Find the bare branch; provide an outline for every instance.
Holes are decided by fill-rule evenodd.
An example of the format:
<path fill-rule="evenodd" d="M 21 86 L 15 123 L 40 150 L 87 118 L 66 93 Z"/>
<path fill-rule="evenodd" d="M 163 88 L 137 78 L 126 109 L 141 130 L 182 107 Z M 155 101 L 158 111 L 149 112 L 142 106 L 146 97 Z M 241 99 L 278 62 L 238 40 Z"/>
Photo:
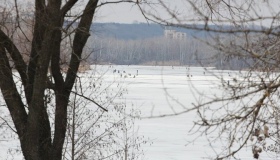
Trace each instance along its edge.
<path fill-rule="evenodd" d="M 103 110 L 104 111 L 108 112 L 108 110 L 103 107 L 93 100 L 85 96 L 73 91 L 71 91 L 71 93 L 75 93 L 74 94 L 79 96 L 93 103 Z"/>

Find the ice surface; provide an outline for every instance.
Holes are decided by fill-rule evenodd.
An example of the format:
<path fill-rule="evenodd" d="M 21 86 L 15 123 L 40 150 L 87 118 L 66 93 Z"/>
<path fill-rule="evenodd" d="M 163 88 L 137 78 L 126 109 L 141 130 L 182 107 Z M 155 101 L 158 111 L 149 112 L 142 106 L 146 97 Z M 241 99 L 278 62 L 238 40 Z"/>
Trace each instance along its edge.
<path fill-rule="evenodd" d="M 232 76 L 239 73 L 232 71 L 218 71 L 211 68 L 204 69 L 200 67 L 156 66 L 133 66 L 92 66 L 92 70 L 101 70 L 100 74 L 105 73 L 104 78 L 104 82 L 109 84 L 123 78 L 122 85 L 126 87 L 128 91 L 124 96 L 128 107 L 132 106 L 141 110 L 141 116 L 145 117 L 150 116 L 155 116 L 165 114 L 176 113 L 192 107 L 192 103 L 200 101 L 200 94 L 206 95 L 219 94 L 220 90 L 216 86 L 220 81 L 212 74 L 215 73 L 224 77 L 225 80 L 232 80 Z M 215 156 L 215 152 L 213 152 L 212 148 L 219 150 L 223 146 L 219 144 L 210 147 L 206 137 L 200 137 L 193 143 L 186 145 L 198 136 L 189 134 L 189 131 L 193 125 L 193 121 L 197 118 L 195 112 L 190 112 L 177 116 L 158 118 L 145 118 L 137 121 L 136 123 L 139 127 L 138 135 L 142 135 L 151 140 L 152 144 L 146 144 L 142 145 L 145 153 L 145 160 L 200 160 L 208 157 Z M 0 159 L 7 158 L 9 148 L 15 148 L 19 145 L 17 141 L 11 139 L 9 142 L 0 140 Z M 243 160 L 253 160 L 250 146 L 249 146 L 238 153 L 237 157 Z M 263 154 L 264 159 L 270 159 L 271 154 Z M 1 113 L 6 113 L 5 109 L 1 108 Z M 21 156 L 13 157 L 15 159 L 21 159 Z M 278 159 L 274 157 L 273 159 Z"/>

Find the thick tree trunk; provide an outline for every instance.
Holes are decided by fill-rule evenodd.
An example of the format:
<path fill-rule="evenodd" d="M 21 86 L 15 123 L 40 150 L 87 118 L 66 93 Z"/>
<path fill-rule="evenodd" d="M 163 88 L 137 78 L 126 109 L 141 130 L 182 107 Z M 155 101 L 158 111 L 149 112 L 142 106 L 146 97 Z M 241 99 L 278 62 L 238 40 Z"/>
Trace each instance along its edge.
<path fill-rule="evenodd" d="M 24 146 L 23 152 L 27 151 L 28 157 L 25 159 L 45 159 L 50 152 L 51 144 L 51 133 L 49 121 L 46 109 L 44 105 L 44 92 L 46 88 L 47 76 L 48 68 L 51 56 L 49 53 L 49 49 L 53 46 L 51 44 L 52 36 L 54 31 L 50 30 L 46 32 L 46 33 L 39 59 L 37 64 L 35 77 L 33 87 L 33 92 L 31 102 L 29 106 L 29 111 L 27 124 L 26 128 L 26 132 L 24 136 Z"/>
<path fill-rule="evenodd" d="M 38 59 L 35 61 L 36 67 L 32 67 L 32 62 L 30 64 L 35 74 L 34 81 L 30 80 L 32 87 L 32 95 L 31 100 L 29 103 L 29 111 L 24 140 L 22 151 L 27 153 L 25 158 L 28 160 L 30 159 L 50 160 L 52 156 L 52 145 L 51 130 L 48 113 L 44 101 L 45 91 L 48 78 L 47 76 L 48 72 L 49 65 L 51 61 L 51 56 L 55 47 L 60 45 L 60 41 L 58 42 L 53 40 L 53 37 L 57 37 L 57 33 L 62 31 L 59 30 L 61 26 L 59 26 L 60 22 L 59 13 L 61 1 L 52 1 L 50 0 L 43 17 L 47 17 L 45 20 L 49 23 L 43 22 L 41 23 L 46 23 L 46 29 L 43 36 L 43 40 L 41 44 L 42 45 L 40 50 L 36 51 L 38 55 Z M 39 31 L 33 33 L 39 34 L 43 34 Z M 43 35 L 36 35 L 35 38 Z M 36 42 L 32 44 L 37 46 Z"/>
<path fill-rule="evenodd" d="M 68 98 L 64 91 L 57 91 L 56 95 L 56 99 L 55 122 L 55 130 L 53 144 L 53 152 L 52 154 L 53 158 L 51 159 L 56 160 L 60 160 L 62 156 L 63 145 L 64 143 L 67 125 L 67 109 L 69 96 Z"/>
<path fill-rule="evenodd" d="M 15 85 L 12 75 L 12 70 L 9 64 L 8 58 L 6 54 L 5 49 L 2 44 L 4 43 L 0 43 L 0 85 L 1 91 L 9 110 L 12 117 L 12 119 L 16 128 L 20 140 L 22 143 L 25 129 L 25 125 L 27 120 L 27 114 L 25 110 L 24 105 L 18 92 Z"/>
<path fill-rule="evenodd" d="M 43 0 L 36 0 L 35 3 L 35 8 L 36 10 L 35 15 L 35 19 L 33 35 L 32 44 L 29 62 L 28 67 L 28 84 L 26 88 L 26 95 L 27 103 L 29 104 L 31 101 L 33 89 L 33 85 L 36 71 L 36 66 L 38 61 L 39 55 L 39 51 L 41 50 L 45 32 L 46 30 L 46 19 L 45 14 L 46 10 L 45 1 Z"/>
<path fill-rule="evenodd" d="M 61 0 L 48 0 L 48 4 L 43 0 L 36 0 L 35 6 L 35 22 L 30 59 L 29 63 L 27 66 L 21 56 L 19 51 L 5 33 L 0 30 L 0 87 L 16 128 L 20 141 L 23 154 L 26 160 L 61 160 L 64 141 L 66 132 L 67 122 L 67 107 L 71 91 L 75 81 L 81 59 L 82 52 L 89 36 L 89 31 L 98 1 L 99 0 L 89 0 L 82 15 L 74 37 L 71 59 L 65 82 L 61 73 L 59 64 L 60 60 L 60 49 L 63 23 L 66 14 L 74 5 L 79 0 L 70 0 L 61 8 Z M 52 141 L 51 127 L 44 99 L 45 91 L 47 87 L 48 79 L 47 75 L 48 73 L 49 65 L 51 65 L 52 75 L 54 79 L 53 89 L 55 93 L 55 122 L 53 139 Z M 20 74 L 24 87 L 28 109 L 28 113 L 25 109 L 22 98 L 18 92 L 16 87 L 6 51 L 8 51 L 15 64 L 16 68 Z"/>

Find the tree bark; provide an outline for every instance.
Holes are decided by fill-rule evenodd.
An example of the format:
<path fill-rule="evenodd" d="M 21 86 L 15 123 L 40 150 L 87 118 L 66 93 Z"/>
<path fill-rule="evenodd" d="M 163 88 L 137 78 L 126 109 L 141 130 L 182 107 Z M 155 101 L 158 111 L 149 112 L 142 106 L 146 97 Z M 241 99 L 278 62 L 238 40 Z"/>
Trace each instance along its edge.
<path fill-rule="evenodd" d="M 25 129 L 25 125 L 27 121 L 27 113 L 24 107 L 24 105 L 21 99 L 20 95 L 17 90 L 12 75 L 12 70 L 9 64 L 8 58 L 6 54 L 5 47 L 4 49 L 3 43 L 0 43 L 0 88 L 7 106 L 10 113 L 18 134 L 21 143 L 23 142 Z"/>
<path fill-rule="evenodd" d="M 0 29 L 0 87 L 7 106 L 9 110 L 16 128 L 17 133 L 19 137 L 23 154 L 26 160 L 61 160 L 64 141 L 65 137 L 67 122 L 67 107 L 71 91 L 75 81 L 81 59 L 82 52 L 89 36 L 89 31 L 98 1 L 99 0 L 89 0 L 81 16 L 80 21 L 75 33 L 70 63 L 68 72 L 64 81 L 60 68 L 60 47 L 62 39 L 62 29 L 66 13 L 76 4 L 77 0 L 69 0 L 65 5 L 61 7 L 61 0 L 48 0 L 47 5 L 45 0 L 35 0 L 35 19 L 32 44 L 30 58 L 28 65 L 24 62 L 20 52 L 6 34 Z M 52 141 L 51 127 L 44 98 L 47 87 L 49 66 L 51 66 L 52 75 L 54 79 L 54 86 L 55 98 L 55 122 L 53 139 Z M 17 90 L 13 77 L 12 70 L 9 64 L 8 56 L 6 50 L 10 54 L 21 77 L 25 92 L 26 100 L 28 108 L 28 113 L 26 110 L 22 98 Z"/>

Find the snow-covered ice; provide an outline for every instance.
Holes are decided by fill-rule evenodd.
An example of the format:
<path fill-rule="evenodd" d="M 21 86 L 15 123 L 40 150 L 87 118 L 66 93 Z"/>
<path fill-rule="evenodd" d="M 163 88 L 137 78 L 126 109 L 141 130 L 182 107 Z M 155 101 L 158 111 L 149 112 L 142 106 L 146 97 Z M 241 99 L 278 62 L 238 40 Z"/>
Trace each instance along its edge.
<path fill-rule="evenodd" d="M 179 112 L 189 108 L 193 107 L 192 103 L 196 103 L 197 101 L 201 101 L 199 93 L 204 95 L 211 94 L 218 94 L 219 90 L 216 86 L 220 81 L 211 72 L 216 72 L 230 80 L 229 73 L 233 75 L 237 73 L 233 71 L 219 71 L 208 68 L 209 72 L 202 67 L 154 66 L 117 66 L 114 65 L 110 66 L 92 66 L 93 69 L 106 71 L 104 77 L 105 83 L 110 83 L 114 82 L 116 78 L 124 78 L 122 84 L 127 88 L 128 92 L 124 97 L 128 107 L 132 107 L 140 109 L 142 117 L 154 116 Z M 201 137 L 189 144 L 198 135 L 190 135 L 189 131 L 193 125 L 193 121 L 197 118 L 196 113 L 191 111 L 191 112 L 176 116 L 157 118 L 144 118 L 136 122 L 139 128 L 138 135 L 142 135 L 149 139 L 152 144 L 148 143 L 142 145 L 145 155 L 145 160 L 199 160 L 215 155 L 212 148 L 219 150 L 222 146 L 218 144 L 211 147 L 205 137 Z M 8 150 L 18 145 L 16 141 L 7 142 L 0 139 L 0 159 L 4 159 L 7 155 Z M 246 160 L 252 159 L 251 147 L 246 147 L 238 155 L 239 159 Z M 20 156 L 14 159 L 21 159 Z M 269 158 L 269 155 L 263 157 Z M 3 108 L 0 108 L 2 113 Z"/>

